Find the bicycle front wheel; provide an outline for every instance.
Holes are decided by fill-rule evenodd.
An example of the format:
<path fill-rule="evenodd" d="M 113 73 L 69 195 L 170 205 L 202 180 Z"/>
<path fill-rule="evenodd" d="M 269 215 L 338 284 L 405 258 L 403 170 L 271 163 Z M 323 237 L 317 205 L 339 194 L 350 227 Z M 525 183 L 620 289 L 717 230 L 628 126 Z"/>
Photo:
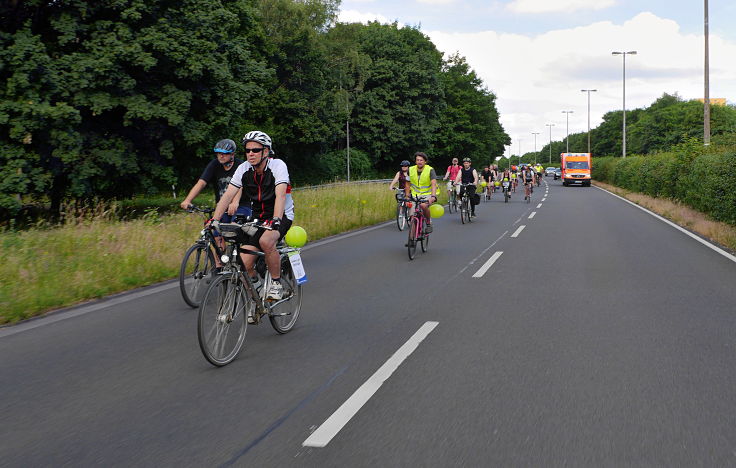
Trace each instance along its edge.
<path fill-rule="evenodd" d="M 288 300 L 271 309 L 269 315 L 269 319 L 274 329 L 280 334 L 288 333 L 292 329 L 296 322 L 300 312 L 302 303 L 302 286 L 298 284 L 288 257 L 283 257 L 281 264 L 281 283 L 283 287 L 284 297 L 288 297 Z"/>
<path fill-rule="evenodd" d="M 198 325 L 198 337 L 200 348 L 205 358 L 212 364 L 219 367 L 227 364 L 236 358 L 244 345 L 247 326 L 247 316 L 249 312 L 254 313 L 255 305 L 252 299 L 248 297 L 244 287 L 235 273 L 218 276 L 209 286 L 202 299 L 199 310 Z"/>
<path fill-rule="evenodd" d="M 403 204 L 399 203 L 401 204 L 397 204 L 397 210 L 396 216 L 397 226 L 399 230 L 400 231 L 404 231 L 403 230 L 406 226 L 406 215 L 405 210 Z"/>
<path fill-rule="evenodd" d="M 189 248 L 185 254 L 180 267 L 179 278 L 180 289 L 183 299 L 190 307 L 195 308 L 199 307 L 201 298 L 206 288 L 207 279 L 211 277 L 215 265 L 213 253 L 208 249 L 205 243 L 196 243 Z"/>
<path fill-rule="evenodd" d="M 427 252 L 429 247 L 429 234 L 425 233 L 422 237 L 420 243 L 422 252 Z"/>
<path fill-rule="evenodd" d="M 416 234 L 418 229 L 418 221 L 416 217 L 410 218 L 409 226 L 408 239 L 407 241 L 408 255 L 411 261 L 416 257 L 416 246 L 417 238 Z"/>

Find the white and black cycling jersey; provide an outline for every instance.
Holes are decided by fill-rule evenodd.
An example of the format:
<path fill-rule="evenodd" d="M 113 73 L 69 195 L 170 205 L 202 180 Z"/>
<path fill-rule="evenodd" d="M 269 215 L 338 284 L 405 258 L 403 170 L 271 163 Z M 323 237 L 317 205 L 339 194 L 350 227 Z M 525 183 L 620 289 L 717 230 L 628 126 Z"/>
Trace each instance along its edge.
<path fill-rule="evenodd" d="M 274 215 L 276 185 L 287 184 L 284 217 L 294 221 L 294 208 L 288 171 L 286 164 L 282 160 L 268 158 L 262 175 L 257 174 L 254 168 L 248 162 L 244 162 L 238 167 L 229 183 L 238 188 L 242 187 L 251 199 L 253 216 L 262 219 L 271 219 Z"/>

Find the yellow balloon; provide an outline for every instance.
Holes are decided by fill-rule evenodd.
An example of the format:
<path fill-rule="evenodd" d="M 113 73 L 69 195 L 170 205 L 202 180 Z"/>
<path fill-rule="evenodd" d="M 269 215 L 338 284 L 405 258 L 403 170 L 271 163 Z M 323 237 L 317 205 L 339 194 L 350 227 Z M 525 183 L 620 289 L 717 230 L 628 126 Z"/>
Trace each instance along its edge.
<path fill-rule="evenodd" d="M 436 203 L 430 206 L 429 210 L 432 218 L 439 218 L 443 216 L 444 214 L 444 209 L 443 205 Z"/>
<path fill-rule="evenodd" d="M 485 188 L 487 186 L 487 182 L 486 181 L 482 181 L 481 183 L 481 187 Z"/>
<path fill-rule="evenodd" d="M 285 236 L 285 240 L 288 245 L 292 247 L 300 247 L 304 246 L 307 242 L 307 233 L 302 227 L 294 225 L 288 231 Z"/>

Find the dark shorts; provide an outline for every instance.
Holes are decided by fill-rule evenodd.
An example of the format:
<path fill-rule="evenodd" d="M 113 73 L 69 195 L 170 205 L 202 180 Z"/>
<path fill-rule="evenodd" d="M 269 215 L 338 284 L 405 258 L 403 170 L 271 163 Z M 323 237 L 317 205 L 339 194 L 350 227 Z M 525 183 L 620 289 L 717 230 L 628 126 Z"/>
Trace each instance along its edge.
<path fill-rule="evenodd" d="M 293 222 L 287 218 L 283 218 L 278 231 L 280 235 L 279 240 L 283 239 L 283 238 L 291 226 Z M 260 229 L 256 234 L 251 237 L 244 245 L 250 245 L 255 247 L 260 250 L 261 248 L 259 242 L 262 235 L 265 231 Z"/>

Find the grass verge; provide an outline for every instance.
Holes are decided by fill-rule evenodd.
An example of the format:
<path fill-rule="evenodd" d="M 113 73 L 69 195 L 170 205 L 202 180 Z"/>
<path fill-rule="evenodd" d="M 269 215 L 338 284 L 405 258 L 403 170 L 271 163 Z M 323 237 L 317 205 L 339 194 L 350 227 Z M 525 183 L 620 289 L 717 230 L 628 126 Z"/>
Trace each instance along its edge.
<path fill-rule="evenodd" d="M 153 210 L 141 218 L 127 221 L 112 219 L 107 211 L 98 207 L 90 207 L 65 218 L 64 225 L 0 233 L 0 254 L 5 261 L 6 268 L 0 279 L 0 324 L 16 322 L 61 307 L 177 277 L 182 254 L 196 239 L 203 220 L 201 216 L 182 212 L 162 215 Z M 385 184 L 357 184 L 297 191 L 293 194 L 296 215 L 295 224 L 305 228 L 311 241 L 392 219 L 395 214 L 395 199 Z"/>
<path fill-rule="evenodd" d="M 680 202 L 662 198 L 655 198 L 638 192 L 634 192 L 612 185 L 601 182 L 595 180 L 594 184 L 629 200 L 662 216 L 677 224 L 703 236 L 731 250 L 736 252 L 736 227 L 726 223 L 714 220 L 705 214 L 687 206 Z"/>

